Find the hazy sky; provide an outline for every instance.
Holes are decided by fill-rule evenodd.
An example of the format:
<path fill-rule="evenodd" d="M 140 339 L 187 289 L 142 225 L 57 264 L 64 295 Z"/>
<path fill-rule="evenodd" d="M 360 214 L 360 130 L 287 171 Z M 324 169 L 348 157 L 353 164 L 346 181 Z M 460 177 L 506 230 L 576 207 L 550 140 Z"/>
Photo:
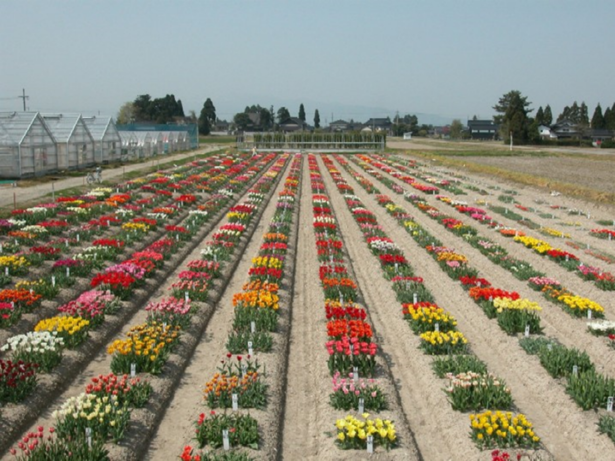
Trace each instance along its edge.
<path fill-rule="evenodd" d="M 434 114 L 449 118 L 491 117 L 499 97 L 513 89 L 528 97 L 534 109 L 550 104 L 555 116 L 574 101 L 587 103 L 590 118 L 598 102 L 604 108 L 615 103 L 614 85 L 615 69 L 614 0 L 514 0 L 432 0 L 414 1 L 312 0 L 296 1 L 80 0 L 0 0 L 0 110 L 22 110 L 22 100 L 16 98 L 25 87 L 29 110 L 115 115 L 122 104 L 146 93 L 154 98 L 172 94 L 182 100 L 184 110 L 199 113 L 207 96 L 213 100 L 219 118 L 229 119 L 247 105 L 286 106 L 294 117 L 303 102 L 310 123 L 315 109 L 319 109 L 322 124 L 332 118 L 364 121 L 367 117 L 401 114 Z"/>

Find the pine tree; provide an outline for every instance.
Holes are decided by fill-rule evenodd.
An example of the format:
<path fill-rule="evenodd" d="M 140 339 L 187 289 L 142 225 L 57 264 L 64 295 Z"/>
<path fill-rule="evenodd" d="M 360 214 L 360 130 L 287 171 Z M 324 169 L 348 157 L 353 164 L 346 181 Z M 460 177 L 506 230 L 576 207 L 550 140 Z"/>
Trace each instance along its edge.
<path fill-rule="evenodd" d="M 580 107 L 579 114 L 579 123 L 585 126 L 589 126 L 590 123 L 588 113 L 588 108 L 584 101 L 583 101 Z"/>
<path fill-rule="evenodd" d="M 511 134 L 517 144 L 522 144 L 527 142 L 529 138 L 528 133 L 531 121 L 528 115 L 533 110 L 528 108 L 531 103 L 527 101 L 527 97 L 522 96 L 520 91 L 514 90 L 501 97 L 497 105 L 493 107 L 500 115 L 494 116 L 494 121 L 502 126 L 500 128 L 503 140 L 509 142 Z"/>
<path fill-rule="evenodd" d="M 304 106 L 301 102 L 299 110 L 298 117 L 302 122 L 305 122 L 306 118 L 305 109 L 304 110 Z"/>
<path fill-rule="evenodd" d="M 549 104 L 545 108 L 543 116 L 543 121 L 544 125 L 550 126 L 552 124 L 553 120 L 552 111 Z"/>
<path fill-rule="evenodd" d="M 592 117 L 591 124 L 592 129 L 604 129 L 605 127 L 605 118 L 604 118 L 600 104 L 598 102 L 598 104 L 595 109 L 594 113 Z"/>
<path fill-rule="evenodd" d="M 605 128 L 611 130 L 615 130 L 615 111 L 611 108 L 607 107 L 604 112 Z"/>
<path fill-rule="evenodd" d="M 542 106 L 540 106 L 536 113 L 535 120 L 538 125 L 540 125 L 544 124 L 544 114 Z"/>
<path fill-rule="evenodd" d="M 314 127 L 316 128 L 320 128 L 320 117 L 318 109 L 315 110 L 314 119 Z"/>

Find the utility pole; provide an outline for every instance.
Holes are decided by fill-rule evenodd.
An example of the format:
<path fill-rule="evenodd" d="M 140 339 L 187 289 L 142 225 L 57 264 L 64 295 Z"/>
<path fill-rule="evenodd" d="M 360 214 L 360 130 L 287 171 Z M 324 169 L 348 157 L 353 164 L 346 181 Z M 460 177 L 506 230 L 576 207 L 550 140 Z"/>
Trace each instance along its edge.
<path fill-rule="evenodd" d="M 29 99 L 29 96 L 26 96 L 25 91 L 25 89 L 22 89 L 22 95 L 17 97 L 20 98 L 23 100 L 23 110 L 25 113 L 26 109 L 26 99 Z"/>

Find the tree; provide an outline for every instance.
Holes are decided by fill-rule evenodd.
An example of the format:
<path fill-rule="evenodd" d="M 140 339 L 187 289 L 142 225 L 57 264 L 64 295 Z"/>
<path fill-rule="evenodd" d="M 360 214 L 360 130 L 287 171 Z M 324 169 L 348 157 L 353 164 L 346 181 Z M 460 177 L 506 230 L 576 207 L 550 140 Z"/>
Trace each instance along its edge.
<path fill-rule="evenodd" d="M 320 117 L 318 109 L 316 109 L 314 115 L 314 127 L 316 128 L 320 128 Z"/>
<path fill-rule="evenodd" d="M 454 119 L 451 124 L 450 127 L 450 137 L 453 139 L 461 139 L 462 136 L 463 126 L 462 122 L 458 119 Z"/>
<path fill-rule="evenodd" d="M 605 118 L 603 115 L 601 107 L 599 103 L 598 103 L 593 114 L 591 121 L 591 125 L 592 129 L 603 129 L 606 127 L 605 124 Z"/>
<path fill-rule="evenodd" d="M 615 105 L 614 103 L 614 108 L 611 108 L 607 107 L 604 112 L 605 128 L 610 130 L 614 130 L 615 128 Z"/>
<path fill-rule="evenodd" d="M 583 101 L 580 107 L 579 112 L 579 123 L 585 126 L 589 126 L 590 122 L 588 114 L 588 108 L 584 101 Z"/>
<path fill-rule="evenodd" d="M 211 126 L 209 120 L 205 114 L 204 116 L 204 109 L 202 109 L 201 113 L 198 120 L 198 131 L 200 135 L 209 135 L 211 131 Z"/>
<path fill-rule="evenodd" d="M 134 122 L 135 118 L 135 110 L 133 102 L 125 102 L 120 108 L 117 117 L 116 124 L 128 124 Z"/>
<path fill-rule="evenodd" d="M 299 110 L 298 117 L 302 122 L 305 122 L 306 118 L 305 109 L 304 110 L 304 106 L 301 102 Z"/>
<path fill-rule="evenodd" d="M 278 109 L 277 114 L 278 124 L 283 124 L 291 120 L 291 117 L 289 112 L 287 108 L 283 107 L 282 107 Z"/>
<path fill-rule="evenodd" d="M 531 121 L 528 128 L 528 141 L 533 144 L 537 144 L 541 141 L 540 137 L 539 126 L 542 124 L 538 122 L 538 117 L 537 117 L 533 119 L 530 119 Z"/>
<path fill-rule="evenodd" d="M 148 93 L 137 97 L 133 103 L 134 109 L 134 118 L 136 122 L 154 122 L 159 124 L 163 124 L 175 121 L 179 118 L 185 117 L 181 100 L 176 100 L 174 94 L 168 94 L 163 98 L 152 99 Z"/>
<path fill-rule="evenodd" d="M 211 126 L 213 126 L 216 122 L 217 118 L 216 113 L 216 109 L 213 103 L 210 98 L 207 98 L 204 104 L 202 115 L 204 110 L 205 112 L 204 114 Z"/>
<path fill-rule="evenodd" d="M 517 144 L 523 144 L 528 142 L 528 136 L 529 126 L 531 122 L 527 115 L 533 110 L 528 108 L 531 103 L 527 101 L 527 97 L 522 96 L 520 91 L 512 90 L 500 98 L 498 103 L 493 108 L 499 115 L 494 116 L 494 122 L 500 125 L 500 129 L 502 137 L 506 143 L 510 141 L 511 134 L 514 140 Z"/>
<path fill-rule="evenodd" d="M 553 121 L 552 111 L 549 104 L 545 108 L 543 116 L 543 124 L 547 126 L 551 125 Z"/>
<path fill-rule="evenodd" d="M 252 124 L 252 121 L 249 116 L 246 112 L 243 112 L 235 114 L 233 121 L 236 128 L 241 131 L 246 131 L 248 127 Z"/>
<path fill-rule="evenodd" d="M 536 113 L 535 120 L 538 124 L 539 125 L 544 124 L 544 114 L 542 106 L 540 106 Z"/>

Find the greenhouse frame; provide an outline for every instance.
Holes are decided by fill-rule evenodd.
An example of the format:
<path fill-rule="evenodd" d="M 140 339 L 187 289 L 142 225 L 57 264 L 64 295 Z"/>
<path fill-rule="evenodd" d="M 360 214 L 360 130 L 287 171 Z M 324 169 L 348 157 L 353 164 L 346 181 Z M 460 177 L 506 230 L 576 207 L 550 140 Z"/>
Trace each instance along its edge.
<path fill-rule="evenodd" d="M 56 142 L 51 132 L 38 112 L 0 112 L 0 177 L 5 178 L 17 179 L 22 177 L 41 176 L 58 170 L 58 159 Z"/>
<path fill-rule="evenodd" d="M 42 114 L 44 120 L 56 141 L 59 169 L 80 169 L 91 166 L 95 164 L 94 153 L 94 140 L 80 114 Z"/>
<path fill-rule="evenodd" d="M 95 148 L 95 153 L 94 157 L 96 162 L 101 163 L 105 163 L 111 161 L 116 161 L 120 159 L 122 144 L 122 140 L 113 120 L 111 117 L 91 116 L 93 117 L 82 117 L 94 140 Z"/>

